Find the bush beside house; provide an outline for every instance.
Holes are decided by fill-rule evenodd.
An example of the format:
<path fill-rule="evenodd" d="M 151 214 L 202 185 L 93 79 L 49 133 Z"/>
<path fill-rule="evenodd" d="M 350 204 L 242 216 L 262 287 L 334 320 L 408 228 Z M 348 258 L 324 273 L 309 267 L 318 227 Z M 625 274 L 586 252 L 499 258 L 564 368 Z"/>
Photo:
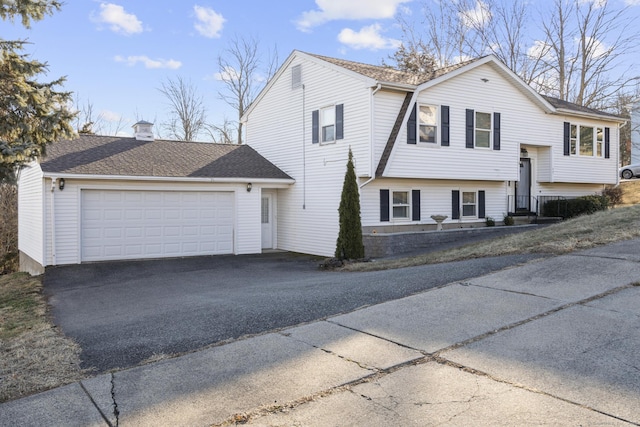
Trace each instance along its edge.
<path fill-rule="evenodd" d="M 610 204 L 609 198 L 603 195 L 591 195 L 589 196 L 584 196 L 571 199 L 563 199 L 551 200 L 545 203 L 543 207 L 543 216 L 561 216 L 566 219 L 576 217 L 581 215 L 590 214 L 607 209 Z"/>
<path fill-rule="evenodd" d="M 7 183 L 0 183 L 0 210 L 2 217 L 0 221 L 0 275 L 15 272 L 18 268 L 18 229 L 17 186 Z"/>

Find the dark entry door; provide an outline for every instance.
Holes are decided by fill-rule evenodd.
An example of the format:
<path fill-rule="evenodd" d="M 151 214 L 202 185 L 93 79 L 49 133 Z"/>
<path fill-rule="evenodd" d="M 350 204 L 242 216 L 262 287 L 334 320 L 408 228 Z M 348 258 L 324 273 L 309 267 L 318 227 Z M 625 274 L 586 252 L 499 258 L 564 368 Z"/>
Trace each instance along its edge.
<path fill-rule="evenodd" d="M 529 158 L 520 158 L 520 180 L 516 184 L 516 211 L 525 211 L 530 212 L 531 186 L 531 163 Z"/>

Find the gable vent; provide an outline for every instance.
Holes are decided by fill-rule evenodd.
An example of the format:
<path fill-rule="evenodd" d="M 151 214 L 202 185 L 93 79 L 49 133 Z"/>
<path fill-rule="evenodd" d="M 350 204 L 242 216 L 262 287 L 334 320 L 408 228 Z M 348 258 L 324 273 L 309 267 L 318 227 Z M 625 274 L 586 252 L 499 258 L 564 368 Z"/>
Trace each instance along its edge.
<path fill-rule="evenodd" d="M 292 67 L 291 72 L 292 70 L 292 89 L 299 88 L 302 84 L 302 74 L 301 65 L 297 65 Z"/>

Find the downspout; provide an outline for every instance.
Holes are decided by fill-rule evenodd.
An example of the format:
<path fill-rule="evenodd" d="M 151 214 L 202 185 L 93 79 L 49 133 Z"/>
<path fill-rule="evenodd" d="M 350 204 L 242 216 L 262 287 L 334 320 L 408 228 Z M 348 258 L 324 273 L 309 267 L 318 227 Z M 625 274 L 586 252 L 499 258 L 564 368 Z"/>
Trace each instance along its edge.
<path fill-rule="evenodd" d="M 51 226 L 51 241 L 52 261 L 52 265 L 56 266 L 56 248 L 55 244 L 56 240 L 55 225 L 55 199 L 54 197 L 57 178 L 53 177 L 51 187 L 51 203 L 50 210 L 51 208 L 51 213 L 50 217 L 51 221 L 50 228 Z"/>
<path fill-rule="evenodd" d="M 375 157 L 374 125 L 375 116 L 374 112 L 375 106 L 374 99 L 374 95 L 381 89 L 382 85 L 381 83 L 378 83 L 375 89 L 370 88 L 370 149 L 370 178 L 365 182 L 358 187 L 362 188 L 371 182 L 375 179 L 375 171 L 374 169 Z"/>
<path fill-rule="evenodd" d="M 306 97 L 305 86 L 303 83 L 302 88 L 302 127 L 303 135 L 302 139 L 303 145 L 302 149 L 303 165 L 303 177 L 302 181 L 303 195 L 303 210 L 307 209 L 306 208 L 306 127 L 305 123 L 306 113 Z"/>
<path fill-rule="evenodd" d="M 616 171 L 621 167 L 620 162 L 620 149 L 621 129 L 629 122 L 625 121 L 623 123 L 619 123 L 618 126 L 617 139 L 618 141 L 617 146 L 616 167 Z M 620 173 L 616 172 L 616 185 L 617 187 L 620 183 Z"/>

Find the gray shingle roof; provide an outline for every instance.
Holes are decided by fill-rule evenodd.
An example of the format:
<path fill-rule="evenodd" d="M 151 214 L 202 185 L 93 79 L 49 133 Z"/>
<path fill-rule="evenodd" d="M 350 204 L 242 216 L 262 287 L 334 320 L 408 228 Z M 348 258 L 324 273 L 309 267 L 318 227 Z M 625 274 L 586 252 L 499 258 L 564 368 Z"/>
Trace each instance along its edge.
<path fill-rule="evenodd" d="M 373 65 L 335 58 L 312 54 L 309 55 L 381 82 L 388 83 L 404 84 L 414 86 L 418 85 L 446 74 L 478 60 L 484 57 L 475 58 L 450 66 L 441 68 L 436 70 L 430 75 L 418 75 L 411 73 L 397 70 L 390 67 Z M 621 116 L 581 106 L 570 102 L 542 95 L 553 107 L 573 111 L 577 113 L 584 113 L 610 117 L 619 119 Z"/>
<path fill-rule="evenodd" d="M 465 61 L 451 66 L 441 68 L 428 75 L 416 74 L 397 70 L 388 66 L 383 66 L 373 65 L 341 59 L 312 54 L 307 54 L 309 55 L 363 75 L 381 82 L 403 84 L 415 86 L 443 75 L 455 70 L 478 59 Z"/>
<path fill-rule="evenodd" d="M 577 112 L 578 113 L 583 113 L 599 115 L 604 116 L 608 116 L 614 118 L 621 118 L 621 116 L 581 106 L 573 103 L 549 96 L 543 95 L 543 98 L 548 102 L 554 107 L 560 109 L 564 109 Z"/>
<path fill-rule="evenodd" d="M 165 140 L 141 141 L 131 138 L 90 135 L 80 135 L 77 139 L 60 141 L 48 146 L 46 154 L 41 162 L 42 171 L 50 173 L 62 173 L 88 175 L 105 175 L 171 177 L 218 178 L 240 178 L 291 179 L 291 177 L 270 162 L 249 146 L 241 145 L 170 141 Z"/>

